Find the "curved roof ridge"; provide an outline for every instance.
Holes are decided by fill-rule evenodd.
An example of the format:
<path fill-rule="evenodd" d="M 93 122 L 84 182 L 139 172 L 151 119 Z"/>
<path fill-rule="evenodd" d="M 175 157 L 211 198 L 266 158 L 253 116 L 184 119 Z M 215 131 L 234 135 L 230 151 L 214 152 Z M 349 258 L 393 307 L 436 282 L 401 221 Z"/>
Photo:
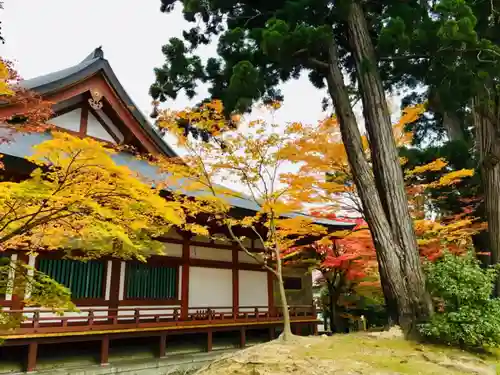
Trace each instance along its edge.
<path fill-rule="evenodd" d="M 87 78 L 100 71 L 105 75 L 109 83 L 120 98 L 127 107 L 146 133 L 151 137 L 154 142 L 163 153 L 171 157 L 178 157 L 177 153 L 168 145 L 161 135 L 138 108 L 130 97 L 117 78 L 109 63 L 104 57 L 104 53 L 101 46 L 95 49 L 81 62 L 71 67 L 29 79 L 20 82 L 21 87 L 38 92 L 40 94 L 48 94 Z"/>

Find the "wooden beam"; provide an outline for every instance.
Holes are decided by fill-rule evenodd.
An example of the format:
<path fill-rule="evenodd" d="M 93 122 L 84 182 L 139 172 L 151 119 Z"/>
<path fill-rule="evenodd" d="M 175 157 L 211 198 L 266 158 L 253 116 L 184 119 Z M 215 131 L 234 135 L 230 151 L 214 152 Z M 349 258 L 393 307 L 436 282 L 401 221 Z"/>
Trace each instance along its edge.
<path fill-rule="evenodd" d="M 159 349 L 159 358 L 163 358 L 166 357 L 167 336 L 167 334 L 166 333 L 162 333 L 160 336 Z"/>
<path fill-rule="evenodd" d="M 80 136 L 85 137 L 87 134 L 88 124 L 88 120 L 89 110 L 88 106 L 84 103 L 81 110 L 80 129 L 79 131 L 80 135 Z"/>
<path fill-rule="evenodd" d="M 29 343 L 28 348 L 27 360 L 26 367 L 26 372 L 30 373 L 36 371 L 37 355 L 38 348 L 38 344 L 36 341 L 32 341 L 34 342 Z"/>
<path fill-rule="evenodd" d="M 232 251 L 232 261 L 233 265 L 232 272 L 232 301 L 233 315 L 237 316 L 239 309 L 239 280 L 238 257 L 238 248 L 234 247 Z"/>
<path fill-rule="evenodd" d="M 109 337 L 110 336 L 106 335 L 102 337 L 101 344 L 100 363 L 101 366 L 107 366 L 109 363 Z"/>
<path fill-rule="evenodd" d="M 181 290 L 181 319 L 187 320 L 188 316 L 189 308 L 188 304 L 189 300 L 189 281 L 190 267 L 189 263 L 190 253 L 190 247 L 189 238 L 185 236 L 182 246 L 183 246 L 182 261 L 182 267 Z"/>
<path fill-rule="evenodd" d="M 274 340 L 275 338 L 275 327 L 270 327 L 269 330 L 269 338 L 270 340 Z"/>
<path fill-rule="evenodd" d="M 312 326 L 313 335 L 318 336 L 318 325 L 317 323 L 313 323 Z"/>
<path fill-rule="evenodd" d="M 242 327 L 240 330 L 240 348 L 244 348 L 246 345 L 246 331 L 245 327 Z"/>
<path fill-rule="evenodd" d="M 209 329 L 207 332 L 207 352 L 211 352 L 213 347 L 213 333 L 212 329 Z"/>
<path fill-rule="evenodd" d="M 119 306 L 120 301 L 119 300 L 120 276 L 121 268 L 121 260 L 117 259 L 113 259 L 111 269 L 110 296 L 108 303 L 109 308 L 112 309 L 109 313 L 110 316 L 117 316 L 117 310 Z"/>
<path fill-rule="evenodd" d="M 293 325 L 294 330 L 293 330 L 295 335 L 301 335 L 302 328 L 300 324 L 297 324 Z"/>

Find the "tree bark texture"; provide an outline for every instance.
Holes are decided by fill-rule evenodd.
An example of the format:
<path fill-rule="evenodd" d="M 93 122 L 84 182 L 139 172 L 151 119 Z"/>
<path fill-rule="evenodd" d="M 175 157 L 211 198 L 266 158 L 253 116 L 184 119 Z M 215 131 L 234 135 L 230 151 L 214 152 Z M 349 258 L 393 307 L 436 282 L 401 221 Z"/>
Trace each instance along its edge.
<path fill-rule="evenodd" d="M 442 103 L 440 96 L 438 92 L 432 92 L 429 96 L 429 108 L 435 113 L 439 113 L 442 117 L 442 123 L 447 136 L 450 141 L 464 141 L 465 137 L 464 131 L 462 128 L 462 124 L 458 116 L 453 112 L 445 109 Z"/>
<path fill-rule="evenodd" d="M 413 303 L 419 311 L 417 315 L 424 317 L 430 314 L 433 309 L 425 287 L 425 279 L 421 263 L 415 234 L 408 204 L 408 199 L 405 189 L 404 178 L 393 133 L 392 124 L 385 94 L 377 66 L 377 61 L 363 9 L 357 1 L 353 1 L 351 5 L 347 20 L 348 28 L 348 37 L 355 60 L 357 77 L 362 100 L 365 123 L 369 138 L 375 183 L 394 239 L 402 250 L 401 266 L 408 288 L 409 297 L 414 299 Z"/>
<path fill-rule="evenodd" d="M 425 289 L 425 281 L 420 262 L 406 197 L 403 190 L 401 171 L 392 132 L 391 123 L 386 121 L 388 111 L 384 93 L 376 82 L 377 76 L 368 75 L 364 80 L 369 81 L 370 86 L 376 97 L 369 101 L 364 97 L 365 105 L 382 105 L 375 111 L 365 110 L 365 115 L 371 127 L 378 153 L 382 153 L 375 166 L 383 171 L 376 171 L 382 187 L 387 185 L 388 191 L 378 191 L 374 175 L 363 151 L 360 133 L 349 98 L 340 67 L 336 42 L 333 39 L 329 49 L 329 69 L 327 77 L 328 88 L 338 117 L 343 141 L 354 178 L 375 245 L 384 294 L 390 312 L 394 310 L 396 321 L 409 336 L 414 334 L 417 323 L 428 318 L 432 312 L 432 306 L 430 298 Z M 366 34 L 366 24 L 360 8 L 352 7 L 357 13 L 349 15 L 351 22 L 361 22 L 361 26 L 351 24 L 351 29 L 356 27 L 358 38 Z M 367 44 L 366 40 L 362 39 L 355 42 Z M 397 226 L 402 226 L 402 228 L 393 228 L 392 223 Z M 394 186 L 397 182 L 401 183 L 400 187 Z M 392 182 L 388 181 L 389 177 L 394 178 Z M 404 197 L 404 207 L 401 201 Z"/>
<path fill-rule="evenodd" d="M 284 325 L 283 332 L 281 337 L 285 342 L 291 339 L 293 335 L 291 328 L 290 316 L 287 302 L 286 293 L 284 286 L 283 278 L 282 263 L 280 251 L 276 248 L 276 267 L 280 298 L 283 312 L 283 317 Z"/>
<path fill-rule="evenodd" d="M 488 238 L 491 264 L 496 264 L 500 263 L 500 121 L 498 114 L 500 114 L 500 108 L 491 108 L 498 107 L 498 104 L 489 103 L 484 105 L 479 98 L 474 98 L 472 105 L 473 120 L 476 133 L 476 149 L 479 157 L 484 193 L 484 199 L 486 216 L 488 225 Z M 500 279 L 498 277 L 495 290 L 498 297 L 500 291 Z"/>

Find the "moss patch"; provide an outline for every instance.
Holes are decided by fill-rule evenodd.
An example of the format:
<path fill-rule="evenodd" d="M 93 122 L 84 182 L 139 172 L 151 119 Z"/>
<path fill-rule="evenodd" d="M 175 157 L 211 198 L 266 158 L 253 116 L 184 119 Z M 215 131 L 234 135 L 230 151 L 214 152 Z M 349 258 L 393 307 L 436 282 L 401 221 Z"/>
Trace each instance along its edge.
<path fill-rule="evenodd" d="M 330 337 L 296 337 L 291 343 L 284 343 L 278 340 L 252 347 L 228 356 L 222 357 L 201 369 L 197 374 L 204 375 L 224 375 L 228 374 L 241 375 L 264 375 L 299 374 L 303 375 L 352 374 L 375 375 L 410 374 L 414 375 L 427 374 L 445 375 L 464 374 L 492 375 L 500 374 L 500 360 L 495 355 L 479 357 L 453 348 L 421 344 L 404 340 L 399 337 L 374 337 L 364 333 L 357 334 L 337 335 Z"/>

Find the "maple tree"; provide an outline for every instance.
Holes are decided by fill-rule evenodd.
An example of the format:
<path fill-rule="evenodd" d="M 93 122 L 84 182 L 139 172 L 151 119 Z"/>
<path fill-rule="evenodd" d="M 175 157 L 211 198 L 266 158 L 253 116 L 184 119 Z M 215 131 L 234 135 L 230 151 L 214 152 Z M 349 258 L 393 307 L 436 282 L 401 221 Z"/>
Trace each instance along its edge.
<path fill-rule="evenodd" d="M 380 290 L 380 285 L 375 248 L 373 244 L 371 234 L 365 225 L 355 227 L 353 230 L 338 231 L 334 233 L 335 237 L 331 240 L 331 244 L 324 244 L 318 242 L 303 250 L 305 257 L 310 260 L 306 261 L 313 267 L 321 272 L 320 284 L 324 284 L 327 289 L 327 296 L 328 300 L 327 307 L 331 327 L 339 331 L 343 325 L 338 311 L 340 306 L 346 304 L 345 297 L 351 294 L 366 295 L 369 288 L 371 293 L 376 290 Z"/>
<path fill-rule="evenodd" d="M 51 102 L 45 100 L 34 92 L 26 89 L 19 85 L 21 79 L 11 62 L 0 58 L 0 97 L 2 105 L 10 109 L 7 115 L 0 117 L 0 143 L 10 142 L 14 133 L 33 133 L 46 131 L 51 128 L 49 121 L 53 114 Z"/>
<path fill-rule="evenodd" d="M 83 251 L 86 257 L 99 257 L 105 255 L 115 255 L 125 258 L 135 257 L 143 259 L 150 253 L 161 251 L 163 245 L 153 238 L 165 233 L 171 225 L 183 225 L 183 214 L 177 202 L 169 202 L 160 196 L 160 191 L 127 167 L 114 162 L 113 155 L 118 152 L 91 138 L 82 139 L 63 132 L 52 132 L 52 139 L 34 146 L 34 154 L 27 159 L 38 166 L 28 178 L 19 182 L 4 181 L 0 183 L 0 245 L 4 250 L 10 248 L 33 250 L 40 249 L 53 250 L 63 248 L 69 250 L 78 249 Z"/>
<path fill-rule="evenodd" d="M 358 192 L 354 183 L 345 148 L 341 140 L 339 125 L 335 117 L 330 117 L 316 125 L 290 124 L 286 130 L 291 139 L 282 152 L 292 161 L 300 165 L 298 173 L 290 173 L 282 176 L 283 181 L 290 183 L 297 191 L 297 197 L 306 202 L 321 206 L 321 210 L 314 214 L 335 217 L 335 212 L 342 210 L 361 218 L 365 217 Z M 437 215 L 431 204 L 436 198 L 436 191 L 449 188 L 474 174 L 474 170 L 468 169 L 452 170 L 444 159 L 438 159 L 428 163 L 405 169 L 405 184 L 409 199 L 409 209 L 413 219 L 420 257 L 432 260 L 441 257 L 445 248 L 456 253 L 465 253 L 472 244 L 472 237 L 486 227 L 477 218 L 471 215 L 471 204 L 464 204 L 461 213 L 447 216 Z M 346 279 L 339 270 L 324 266 L 325 258 L 352 266 L 362 266 L 362 260 L 367 258 L 365 253 L 356 263 L 342 263 L 343 257 L 356 259 L 360 250 L 368 250 L 371 255 L 376 256 L 369 230 L 365 230 L 366 238 L 357 238 L 350 233 L 334 233 L 344 239 L 352 238 L 346 254 L 335 253 L 335 247 L 331 244 L 320 244 L 315 246 L 316 251 L 308 255 L 330 282 L 329 287 L 330 297 L 333 301 L 337 300 L 342 290 L 333 285 L 346 285 Z M 420 105 L 405 109 L 397 122 L 393 124 L 393 136 L 399 148 L 411 144 L 413 133 L 406 131 L 406 126 L 417 119 L 425 108 Z M 367 160 L 371 160 L 367 137 L 361 138 Z M 365 261 L 367 269 L 372 270 L 373 262 Z M 408 161 L 402 156 L 400 162 L 404 167 Z M 423 177 L 428 172 L 434 173 L 433 178 Z M 334 243 L 339 240 L 331 238 Z"/>
<path fill-rule="evenodd" d="M 354 183 L 357 188 L 382 266 L 381 271 L 386 299 L 391 303 L 392 318 L 409 334 L 416 333 L 416 322 L 427 319 L 432 313 L 431 299 L 425 288 L 425 279 L 418 255 L 417 243 L 409 210 L 402 172 L 392 132 L 390 114 L 387 104 L 378 55 L 372 37 L 378 34 L 382 26 L 370 18 L 385 19 L 379 13 L 386 6 L 359 1 L 293 2 L 271 1 L 264 4 L 254 2 L 163 0 L 162 11 L 171 12 L 177 2 L 182 4 L 185 18 L 197 24 L 184 32 L 182 38 L 171 38 L 163 48 L 166 62 L 155 70 L 156 80 L 150 91 L 153 97 L 161 102 L 175 97 L 183 90 L 190 98 L 196 94 L 196 80 L 208 84 L 210 97 L 222 99 L 228 115 L 234 110 L 241 112 L 249 111 L 255 101 L 283 99 L 278 84 L 306 73 L 314 87 L 321 89 L 325 88 L 339 120 L 342 139 L 345 145 Z M 357 119 L 353 107 L 356 100 L 361 100 L 366 129 L 369 136 L 372 162 L 366 160 Z M 210 43 L 213 37 L 218 39 L 217 55 L 205 60 L 196 54 L 200 46 Z M 350 73 L 350 83 L 346 84 L 344 74 L 346 70 Z"/>
<path fill-rule="evenodd" d="M 327 229 L 314 223 L 311 217 L 296 214 L 302 205 L 290 195 L 295 191 L 289 185 L 280 183 L 279 176 L 287 160 L 280 152 L 288 135 L 274 131 L 276 127 L 260 120 L 250 121 L 244 129 L 234 129 L 225 119 L 221 101 L 214 101 L 197 108 L 174 112 L 164 111 L 159 113 L 157 124 L 161 129 L 167 129 L 177 136 L 179 144 L 186 152 L 182 159 L 158 158 L 152 163 L 168 177 L 156 183 L 170 193 L 169 197 L 183 206 L 188 219 L 184 228 L 196 234 L 218 238 L 222 236 L 236 245 L 242 251 L 254 259 L 275 276 L 278 285 L 284 322 L 283 339 L 288 341 L 291 337 L 290 320 L 283 280 L 283 253 L 301 240 L 322 236 Z M 195 122 L 199 127 L 219 136 L 207 142 L 193 138 L 179 123 Z M 239 193 L 220 184 L 236 184 L 246 192 Z M 245 213 L 239 213 L 232 209 L 235 202 L 248 208 Z M 205 215 L 209 220 L 203 225 L 196 223 L 193 219 Z M 245 241 L 254 237 L 260 245 L 253 249 Z"/>
<path fill-rule="evenodd" d="M 165 200 L 158 188 L 153 187 L 151 182 L 128 168 L 115 162 L 115 156 L 134 158 L 117 148 L 111 148 L 91 138 L 82 139 L 63 132 L 52 131 L 50 139 L 35 146 L 33 154 L 27 158 L 31 166 L 15 178 L 9 178 L 9 168 L 5 169 L 4 178 L 0 183 L 0 251 L 13 249 L 34 254 L 38 251 L 62 250 L 67 252 L 67 256 L 83 259 L 99 258 L 106 255 L 144 260 L 153 253 L 163 253 L 163 244 L 155 239 L 174 225 L 181 226 L 184 222 L 184 215 L 178 203 Z M 19 85 L 19 77 L 9 62 L 0 61 L 0 97 L 7 109 L 5 117 L 0 119 L 2 132 L 0 142 L 10 142 L 16 134 L 39 132 L 54 129 L 47 123 L 53 114 L 50 103 Z M 42 273 L 20 261 L 8 261 L 0 266 L 0 292 L 16 296 L 27 305 L 40 305 L 55 309 L 74 309 L 69 290 Z M 18 322 L 13 315 L 1 314 L 1 323 L 3 328 L 14 327 Z"/>

